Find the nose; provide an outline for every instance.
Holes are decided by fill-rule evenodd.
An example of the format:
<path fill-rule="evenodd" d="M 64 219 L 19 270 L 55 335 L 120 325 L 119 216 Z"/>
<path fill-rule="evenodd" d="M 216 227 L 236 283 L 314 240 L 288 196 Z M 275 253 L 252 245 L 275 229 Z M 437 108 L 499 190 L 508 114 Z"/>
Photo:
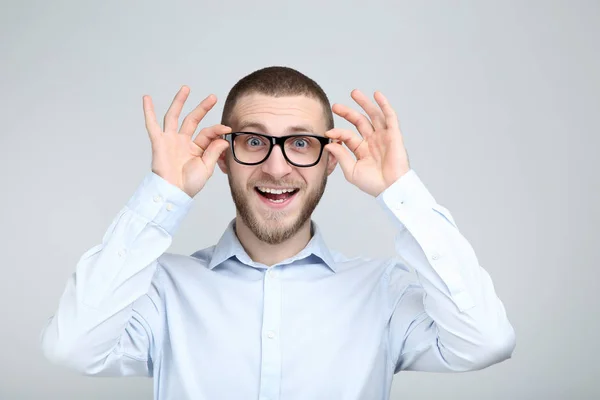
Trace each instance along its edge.
<path fill-rule="evenodd" d="M 262 171 L 270 175 L 275 179 L 279 179 L 292 172 L 292 167 L 286 160 L 282 152 L 281 146 L 274 146 L 269 156 L 261 165 Z"/>

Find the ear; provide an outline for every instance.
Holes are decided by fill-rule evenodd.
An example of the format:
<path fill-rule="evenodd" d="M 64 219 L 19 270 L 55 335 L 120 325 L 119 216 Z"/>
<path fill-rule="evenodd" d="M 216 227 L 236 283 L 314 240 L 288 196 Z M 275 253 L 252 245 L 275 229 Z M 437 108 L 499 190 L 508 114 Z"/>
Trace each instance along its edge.
<path fill-rule="evenodd" d="M 220 169 L 224 174 L 228 174 L 228 171 L 226 159 L 228 151 L 227 150 L 229 149 L 226 149 L 226 150 L 222 152 L 217 161 L 217 163 Z"/>
<path fill-rule="evenodd" d="M 329 176 L 334 170 L 337 165 L 338 162 L 336 158 L 332 153 L 327 151 L 327 175 Z"/>

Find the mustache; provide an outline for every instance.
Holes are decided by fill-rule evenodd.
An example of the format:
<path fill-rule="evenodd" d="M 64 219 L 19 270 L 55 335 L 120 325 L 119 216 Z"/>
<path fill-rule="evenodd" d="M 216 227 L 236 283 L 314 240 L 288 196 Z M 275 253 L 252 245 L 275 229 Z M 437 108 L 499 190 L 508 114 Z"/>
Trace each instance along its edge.
<path fill-rule="evenodd" d="M 257 180 L 249 183 L 249 187 L 252 188 L 259 186 L 264 186 L 285 187 L 304 189 L 306 184 L 300 182 L 284 181 L 278 181 L 267 179 Z"/>

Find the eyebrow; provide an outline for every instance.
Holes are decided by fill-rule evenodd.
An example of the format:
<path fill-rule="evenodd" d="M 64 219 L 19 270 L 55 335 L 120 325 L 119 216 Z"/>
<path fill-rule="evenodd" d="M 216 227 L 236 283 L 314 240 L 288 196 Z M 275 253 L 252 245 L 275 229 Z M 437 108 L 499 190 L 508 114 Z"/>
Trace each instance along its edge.
<path fill-rule="evenodd" d="M 242 131 L 246 129 L 251 128 L 257 129 L 261 133 L 268 133 L 265 125 L 259 122 L 255 121 L 241 121 L 239 124 L 239 130 Z M 298 133 L 298 132 L 305 133 L 311 133 L 316 134 L 316 131 L 309 125 L 295 125 L 287 128 L 287 132 Z"/>

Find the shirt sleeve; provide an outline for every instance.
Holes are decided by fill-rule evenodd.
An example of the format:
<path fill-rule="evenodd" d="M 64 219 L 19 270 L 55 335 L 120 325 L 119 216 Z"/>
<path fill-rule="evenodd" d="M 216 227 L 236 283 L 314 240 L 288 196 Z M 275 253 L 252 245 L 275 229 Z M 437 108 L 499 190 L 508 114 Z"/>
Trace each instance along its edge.
<path fill-rule="evenodd" d="M 389 320 L 389 346 L 395 374 L 401 370 L 414 370 L 438 372 L 458 372 L 481 369 L 511 357 L 515 344 L 514 330 L 507 318 L 504 306 L 496 294 L 489 274 L 480 266 L 472 246 L 460 232 L 457 225 L 449 211 L 437 203 L 419 178 L 415 171 L 411 169 L 376 198 L 397 228 L 395 243 L 397 256 L 387 267 L 385 277 L 388 291 L 387 316 Z M 411 276 L 409 267 L 415 270 L 417 279 Z"/>
<path fill-rule="evenodd" d="M 54 363 L 66 366 L 88 375 L 121 376 L 151 376 L 153 364 L 159 353 L 162 328 L 160 287 L 156 283 L 161 271 L 159 258 L 169 247 L 175 232 L 191 207 L 193 199 L 181 190 L 151 171 L 146 176 L 126 205 L 122 208 L 105 233 L 101 243 L 89 249 L 82 255 L 61 296 L 57 311 L 48 321 L 41 334 L 42 349 L 46 357 Z"/>

